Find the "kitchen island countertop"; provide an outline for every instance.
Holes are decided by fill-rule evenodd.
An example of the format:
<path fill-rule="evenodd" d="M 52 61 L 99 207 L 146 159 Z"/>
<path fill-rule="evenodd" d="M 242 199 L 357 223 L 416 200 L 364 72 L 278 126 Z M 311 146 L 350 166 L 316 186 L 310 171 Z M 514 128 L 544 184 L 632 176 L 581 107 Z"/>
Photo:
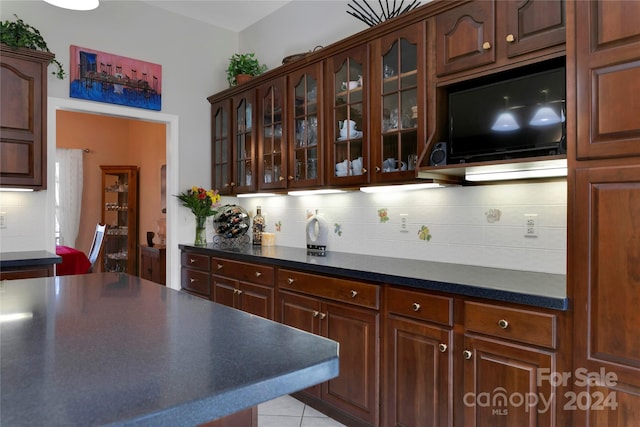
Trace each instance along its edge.
<path fill-rule="evenodd" d="M 0 425 L 42 425 L 193 426 L 222 417 L 336 377 L 338 373 L 338 344 L 333 341 L 205 300 L 124 273 L 100 273 L 96 274 L 4 281 L 0 283 L 0 306 L 1 322 Z"/>
<path fill-rule="evenodd" d="M 321 257 L 302 248 L 279 246 L 264 247 L 249 245 L 227 247 L 209 243 L 205 248 L 184 244 L 179 245 L 180 249 L 198 252 L 212 256 L 220 256 L 243 261 L 253 262 L 360 280 L 376 282 L 382 284 L 400 285 L 422 289 L 523 304 L 538 307 L 564 310 L 568 310 L 568 299 L 566 295 L 566 275 L 504 269 L 447 263 L 327 251 Z"/>

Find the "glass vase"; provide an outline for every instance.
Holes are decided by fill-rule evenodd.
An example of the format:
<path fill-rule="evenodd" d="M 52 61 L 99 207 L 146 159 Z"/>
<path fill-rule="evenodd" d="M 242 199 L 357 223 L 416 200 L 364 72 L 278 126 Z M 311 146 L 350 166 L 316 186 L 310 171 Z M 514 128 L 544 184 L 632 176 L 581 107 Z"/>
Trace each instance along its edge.
<path fill-rule="evenodd" d="M 206 216 L 196 216 L 195 240 L 194 246 L 206 246 L 207 242 L 206 237 Z"/>

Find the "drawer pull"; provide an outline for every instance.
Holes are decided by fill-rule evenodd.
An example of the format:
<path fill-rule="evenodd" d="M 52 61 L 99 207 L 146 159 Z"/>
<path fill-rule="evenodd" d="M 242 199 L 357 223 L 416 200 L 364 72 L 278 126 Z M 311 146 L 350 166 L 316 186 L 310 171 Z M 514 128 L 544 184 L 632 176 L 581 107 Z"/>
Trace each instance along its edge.
<path fill-rule="evenodd" d="M 191 264 L 195 263 L 196 261 L 196 259 L 190 258 L 190 260 L 189 260 Z"/>
<path fill-rule="evenodd" d="M 288 278 L 287 281 L 288 284 L 290 285 L 294 283 L 295 279 L 292 278 Z"/>
<path fill-rule="evenodd" d="M 446 344 L 442 343 L 441 342 L 438 346 L 439 351 L 442 353 L 446 352 L 448 347 L 447 346 Z"/>
<path fill-rule="evenodd" d="M 291 181 L 295 178 L 294 177 L 290 175 L 289 177 L 288 175 L 288 180 Z"/>
<path fill-rule="evenodd" d="M 499 327 L 506 330 L 509 325 L 508 321 L 504 320 L 505 319 L 500 319 L 498 322 Z"/>
<path fill-rule="evenodd" d="M 314 310 L 312 314 L 314 318 L 318 317 L 320 313 L 319 312 Z"/>
<path fill-rule="evenodd" d="M 351 298 L 355 298 L 357 296 L 358 292 L 354 290 L 351 290 L 350 293 Z"/>
<path fill-rule="evenodd" d="M 506 41 L 509 43 L 511 43 L 515 41 L 515 38 L 513 34 L 508 34 L 506 37 Z"/>
<path fill-rule="evenodd" d="M 421 306 L 419 303 L 415 303 L 415 301 L 412 305 L 412 307 L 413 311 L 418 312 L 420 310 Z"/>
<path fill-rule="evenodd" d="M 468 350 L 464 350 L 463 353 L 463 355 L 464 359 L 468 360 L 472 358 L 472 352 Z"/>
<path fill-rule="evenodd" d="M 189 279 L 191 284 L 192 283 L 193 283 L 197 281 L 197 279 L 191 278 Z"/>
<path fill-rule="evenodd" d="M 258 271 L 255 272 L 255 277 L 259 278 L 260 276 L 261 278 L 262 273 Z"/>
<path fill-rule="evenodd" d="M 322 320 L 326 317 L 326 313 L 320 313 L 320 319 Z"/>
<path fill-rule="evenodd" d="M 243 291 L 238 289 L 237 292 L 238 296 L 239 295 L 243 293 Z"/>
<path fill-rule="evenodd" d="M 489 42 L 484 42 L 482 46 L 482 47 L 484 50 L 488 50 L 491 49 L 491 43 Z"/>
<path fill-rule="evenodd" d="M 222 264 L 217 264 L 217 269 L 219 270 L 223 269 L 224 265 Z"/>

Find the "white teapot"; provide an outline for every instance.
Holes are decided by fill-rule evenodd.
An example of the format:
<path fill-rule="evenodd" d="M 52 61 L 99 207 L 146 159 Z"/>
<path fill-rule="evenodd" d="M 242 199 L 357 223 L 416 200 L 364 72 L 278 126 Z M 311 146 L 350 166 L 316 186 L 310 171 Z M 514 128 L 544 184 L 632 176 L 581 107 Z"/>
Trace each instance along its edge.
<path fill-rule="evenodd" d="M 340 133 L 341 137 L 346 138 L 348 134 L 349 135 L 354 135 L 356 132 L 356 122 L 352 120 L 343 120 L 345 121 L 339 122 Z"/>

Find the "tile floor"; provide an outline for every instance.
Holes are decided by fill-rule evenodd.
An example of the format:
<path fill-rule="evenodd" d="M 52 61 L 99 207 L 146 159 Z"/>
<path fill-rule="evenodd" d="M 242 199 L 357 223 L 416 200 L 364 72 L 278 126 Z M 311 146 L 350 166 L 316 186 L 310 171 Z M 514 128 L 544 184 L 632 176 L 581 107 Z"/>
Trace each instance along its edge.
<path fill-rule="evenodd" d="M 334 420 L 319 412 L 290 396 L 287 395 L 264 403 L 258 406 L 258 427 L 345 427 L 344 425 Z"/>

